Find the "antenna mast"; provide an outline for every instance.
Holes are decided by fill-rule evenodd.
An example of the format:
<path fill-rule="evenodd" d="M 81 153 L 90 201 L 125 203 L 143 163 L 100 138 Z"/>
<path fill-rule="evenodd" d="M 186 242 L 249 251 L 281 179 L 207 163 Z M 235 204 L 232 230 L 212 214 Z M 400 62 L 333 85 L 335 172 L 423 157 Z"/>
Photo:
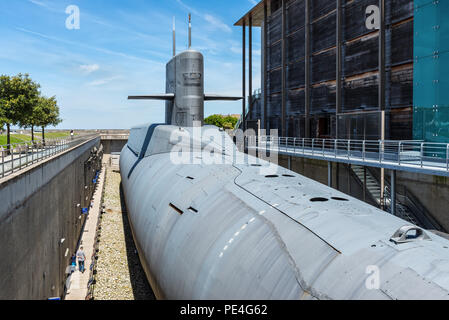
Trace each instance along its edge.
<path fill-rule="evenodd" d="M 191 15 L 189 12 L 189 42 L 188 47 L 190 50 L 191 46 Z"/>
<path fill-rule="evenodd" d="M 173 17 L 173 56 L 176 56 L 176 38 L 175 23 L 175 17 Z"/>

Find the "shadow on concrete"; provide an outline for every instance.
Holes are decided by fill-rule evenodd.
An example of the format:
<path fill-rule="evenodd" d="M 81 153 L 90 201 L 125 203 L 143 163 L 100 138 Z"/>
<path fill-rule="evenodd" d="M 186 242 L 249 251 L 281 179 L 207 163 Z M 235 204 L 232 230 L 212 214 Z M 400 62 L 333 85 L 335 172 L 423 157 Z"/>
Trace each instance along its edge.
<path fill-rule="evenodd" d="M 123 193 L 122 185 L 120 182 L 120 196 L 122 215 L 123 224 L 125 239 L 127 256 L 129 272 L 134 296 L 135 300 L 155 300 L 155 297 L 146 277 L 145 273 L 140 262 L 139 257 L 136 246 L 134 242 L 130 225 Z"/>

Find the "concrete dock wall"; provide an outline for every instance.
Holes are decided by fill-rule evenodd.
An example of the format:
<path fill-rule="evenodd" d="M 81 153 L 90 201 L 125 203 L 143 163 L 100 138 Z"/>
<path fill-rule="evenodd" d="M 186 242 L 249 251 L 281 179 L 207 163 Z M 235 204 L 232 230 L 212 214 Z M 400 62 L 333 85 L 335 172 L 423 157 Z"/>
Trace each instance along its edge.
<path fill-rule="evenodd" d="M 107 154 L 116 153 L 120 153 L 127 142 L 127 140 L 123 139 L 116 140 L 112 139 L 102 139 L 102 143 L 104 147 L 104 153 Z"/>
<path fill-rule="evenodd" d="M 0 299 L 44 299 L 63 296 L 66 277 L 65 272 L 77 244 L 85 217 L 81 212 L 82 208 L 88 207 L 94 188 L 93 178 L 100 165 L 99 153 L 100 139 L 95 138 L 15 174 L 0 180 Z"/>
<path fill-rule="evenodd" d="M 408 192 L 413 194 L 413 196 L 419 200 L 432 216 L 444 229 L 444 231 L 449 232 L 449 178 L 436 176 L 426 175 L 408 172 L 403 172 L 397 171 L 397 179 L 398 191 L 401 192 L 401 187 L 406 185 Z"/>

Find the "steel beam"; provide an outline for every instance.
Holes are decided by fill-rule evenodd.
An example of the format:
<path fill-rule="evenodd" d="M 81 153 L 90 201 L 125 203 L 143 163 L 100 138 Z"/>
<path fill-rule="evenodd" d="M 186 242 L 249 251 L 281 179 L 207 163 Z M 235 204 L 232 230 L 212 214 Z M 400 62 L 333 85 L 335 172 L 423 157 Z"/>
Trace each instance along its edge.
<path fill-rule="evenodd" d="M 379 66 L 379 83 L 378 100 L 380 112 L 381 111 L 385 110 L 385 71 L 386 67 L 385 58 L 385 0 L 379 0 L 380 18 L 379 41 L 379 60 L 378 58 Z"/>
<path fill-rule="evenodd" d="M 249 102 L 248 100 L 249 108 L 249 112 L 248 112 L 250 119 L 253 109 L 253 102 L 252 77 L 252 17 L 250 14 L 249 19 L 249 58 L 248 56 L 249 64 L 249 73 L 248 77 L 249 85 Z"/>
<path fill-rule="evenodd" d="M 282 136 L 287 136 L 286 131 L 286 69 L 285 71 L 286 65 L 286 4 L 286 0 L 282 0 L 282 24 L 281 28 L 282 28 L 281 32 L 282 38 L 281 60 L 282 65 L 281 92 L 282 97 L 281 108 L 281 130 Z"/>
<path fill-rule="evenodd" d="M 341 84 L 342 78 L 342 0 L 337 0 L 336 15 L 336 28 L 337 26 L 336 35 L 336 129 L 335 131 L 336 135 L 337 140 L 338 138 L 338 116 L 341 111 L 342 99 L 341 101 L 342 95 L 342 88 Z"/>
<path fill-rule="evenodd" d="M 309 120 L 310 114 L 310 0 L 305 0 L 305 137 L 310 139 L 310 118 Z"/>
<path fill-rule="evenodd" d="M 396 215 L 396 170 L 391 170 L 391 205 L 391 213 L 392 215 Z"/>
<path fill-rule="evenodd" d="M 379 64 L 379 77 L 378 96 L 379 110 L 381 113 L 381 140 L 385 140 L 385 63 L 385 0 L 379 0 L 380 17 L 379 40 L 379 56 L 378 60 Z M 384 181 L 385 173 L 383 167 L 381 170 L 381 208 L 384 209 L 385 208 L 384 185 Z"/>
<path fill-rule="evenodd" d="M 264 50 L 263 55 L 263 121 L 264 129 L 268 129 L 267 103 L 267 88 L 268 90 L 267 83 L 267 70 L 268 48 L 268 44 L 267 46 L 268 40 L 268 15 L 267 0 L 264 3 L 264 14 L 263 37 L 263 46 Z M 266 134 L 270 134 L 267 131 Z"/>
<path fill-rule="evenodd" d="M 245 21 L 243 21 L 242 32 L 242 56 L 243 54 L 242 61 L 242 94 L 243 98 L 242 103 L 242 128 L 245 133 L 246 129 L 246 25 Z"/>

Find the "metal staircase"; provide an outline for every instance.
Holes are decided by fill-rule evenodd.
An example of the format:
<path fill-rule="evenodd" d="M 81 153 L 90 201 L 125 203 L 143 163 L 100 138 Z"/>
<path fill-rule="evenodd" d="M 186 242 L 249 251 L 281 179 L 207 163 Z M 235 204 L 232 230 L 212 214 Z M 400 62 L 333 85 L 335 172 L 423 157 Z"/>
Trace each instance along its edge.
<path fill-rule="evenodd" d="M 376 202 L 380 207 L 381 201 L 381 187 L 379 183 L 375 177 L 371 174 L 370 170 L 366 170 L 366 190 Z M 424 227 L 416 217 L 414 212 L 404 205 L 399 201 L 397 201 L 396 206 L 396 212 L 397 216 L 411 223 L 419 226 Z M 352 165 L 351 168 L 362 184 L 364 183 L 365 174 L 364 173 L 364 167 L 357 165 Z M 384 194 L 385 202 L 385 209 L 388 211 L 391 205 L 390 187 L 387 185 L 385 185 L 385 190 Z"/>
<path fill-rule="evenodd" d="M 380 207 L 381 189 L 381 188 L 377 181 L 371 174 L 367 169 L 366 174 L 366 188 L 368 192 Z M 362 166 L 355 165 L 351 165 L 351 167 L 354 173 L 355 173 L 359 180 L 362 184 L 363 185 L 365 177 L 364 176 L 364 167 Z"/>

